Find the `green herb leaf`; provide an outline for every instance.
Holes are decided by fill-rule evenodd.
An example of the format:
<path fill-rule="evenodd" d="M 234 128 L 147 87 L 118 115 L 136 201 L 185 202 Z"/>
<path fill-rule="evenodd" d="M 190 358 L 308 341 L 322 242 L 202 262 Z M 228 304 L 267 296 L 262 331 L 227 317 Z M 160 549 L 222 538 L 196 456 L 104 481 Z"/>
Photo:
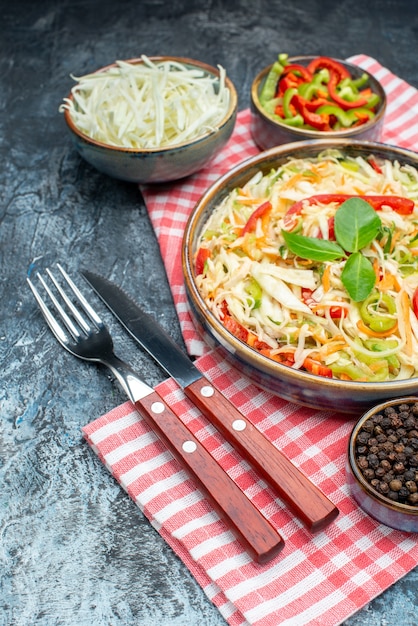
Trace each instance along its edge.
<path fill-rule="evenodd" d="M 374 288 L 376 277 L 373 267 L 370 261 L 359 252 L 355 252 L 348 258 L 341 275 L 341 280 L 345 287 L 350 297 L 356 302 L 358 302 L 366 299 Z"/>
<path fill-rule="evenodd" d="M 282 234 L 289 249 L 292 253 L 302 258 L 317 261 L 330 261 L 344 257 L 345 255 L 344 251 L 336 242 L 299 235 L 282 230 Z"/>
<path fill-rule="evenodd" d="M 376 212 L 367 201 L 360 198 L 350 198 L 341 204 L 335 214 L 334 227 L 336 239 L 343 249 L 350 252 L 356 252 L 370 244 L 377 235 L 381 227 L 381 221 Z"/>

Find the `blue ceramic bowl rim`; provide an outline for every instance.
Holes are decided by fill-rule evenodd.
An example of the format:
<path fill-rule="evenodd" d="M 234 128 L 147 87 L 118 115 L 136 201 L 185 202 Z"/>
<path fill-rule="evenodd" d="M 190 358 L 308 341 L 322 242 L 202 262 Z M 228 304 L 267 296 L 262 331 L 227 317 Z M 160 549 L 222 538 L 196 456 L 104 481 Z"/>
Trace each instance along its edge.
<path fill-rule="evenodd" d="M 225 85 L 229 88 L 230 98 L 229 106 L 227 112 L 215 129 L 208 131 L 204 134 L 191 140 L 169 146 L 154 148 L 145 148 L 141 149 L 110 145 L 96 140 L 90 137 L 81 131 L 74 122 L 68 109 L 64 109 L 64 119 L 69 129 L 80 139 L 87 144 L 103 149 L 119 153 L 152 155 L 168 153 L 189 147 L 195 146 L 220 132 L 236 114 L 238 107 L 238 96 L 235 86 L 230 78 L 226 75 L 225 80 Z M 168 56 L 151 56 L 147 58 L 156 63 L 164 61 L 174 61 L 185 65 L 203 70 L 209 74 L 218 77 L 220 70 L 206 63 L 186 57 Z M 117 67 L 115 62 L 90 73 L 101 73 L 106 71 L 113 67 Z M 126 63 L 137 64 L 143 62 L 141 58 L 133 58 L 123 61 Z M 71 90 L 66 98 L 73 101 Z"/>
<path fill-rule="evenodd" d="M 374 406 L 361 416 L 354 426 L 351 432 L 348 443 L 348 461 L 350 469 L 358 485 L 364 493 L 380 505 L 384 506 L 388 509 L 396 512 L 415 517 L 418 517 L 418 506 L 409 505 L 397 502 L 390 499 L 379 493 L 366 481 L 358 467 L 355 456 L 355 442 L 360 429 L 364 423 L 374 415 L 382 411 L 387 407 L 402 404 L 408 404 L 418 402 L 418 396 L 407 396 L 402 398 L 398 398 L 383 402 Z"/>
<path fill-rule="evenodd" d="M 295 137 L 299 136 L 306 139 L 327 138 L 342 138 L 355 137 L 362 134 L 379 123 L 386 114 L 387 102 L 386 92 L 380 82 L 371 74 L 367 70 L 343 60 L 334 58 L 332 59 L 340 63 L 352 73 L 362 72 L 368 75 L 368 80 L 373 90 L 377 92 L 381 99 L 378 106 L 378 110 L 374 118 L 359 126 L 351 128 L 347 128 L 335 131 L 318 131 L 291 126 L 281 123 L 266 112 L 260 103 L 259 96 L 261 86 L 269 71 L 273 64 L 262 69 L 256 76 L 253 81 L 251 88 L 251 101 L 255 110 L 264 120 L 272 125 L 289 132 Z M 307 64 L 318 56 L 305 56 L 299 56 L 289 57 L 288 62 L 293 63 Z"/>

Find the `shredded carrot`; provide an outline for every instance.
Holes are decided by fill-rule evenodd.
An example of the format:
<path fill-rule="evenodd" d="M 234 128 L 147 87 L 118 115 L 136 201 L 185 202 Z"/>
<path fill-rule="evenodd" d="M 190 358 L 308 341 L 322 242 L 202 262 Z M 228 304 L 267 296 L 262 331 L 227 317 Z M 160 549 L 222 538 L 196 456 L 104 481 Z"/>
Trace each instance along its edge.
<path fill-rule="evenodd" d="M 401 234 L 402 233 L 398 230 L 393 234 L 390 247 L 390 252 L 392 253 L 394 249 L 396 241 L 398 240 Z"/>
<path fill-rule="evenodd" d="M 241 205 L 250 206 L 255 205 L 260 203 L 260 198 L 248 197 L 243 197 L 239 196 L 237 199 L 237 203 L 238 201 Z"/>
<path fill-rule="evenodd" d="M 394 275 L 389 273 L 385 273 L 382 277 L 377 283 L 376 286 L 378 290 L 382 291 L 386 291 L 394 288 Z"/>
<path fill-rule="evenodd" d="M 387 273 L 382 276 L 382 278 L 377 282 L 376 286 L 378 290 L 383 291 L 393 290 L 399 292 L 401 288 L 397 279 L 395 275 Z"/>
<path fill-rule="evenodd" d="M 377 280 L 379 280 L 380 276 L 380 268 L 379 261 L 376 257 L 373 262 L 373 269 L 375 273 Z"/>
<path fill-rule="evenodd" d="M 284 183 L 283 183 L 281 191 L 285 191 L 286 189 L 293 188 L 293 186 L 303 178 L 303 173 L 297 173 L 292 176 L 289 180 Z"/>
<path fill-rule="evenodd" d="M 327 265 L 323 273 L 322 278 L 322 284 L 325 292 L 329 291 L 331 286 L 330 279 L 330 273 L 331 265 Z"/>
<path fill-rule="evenodd" d="M 358 320 L 357 325 L 358 329 L 366 334 L 371 337 L 380 338 L 384 338 L 393 335 L 397 330 L 398 326 L 398 322 L 396 320 L 394 326 L 390 329 L 386 331 L 378 332 L 379 331 L 374 331 L 367 326 L 362 320 Z"/>
<path fill-rule="evenodd" d="M 401 301 L 402 315 L 405 328 L 405 351 L 408 356 L 412 356 L 412 330 L 410 320 L 410 300 L 408 295 L 406 291 L 402 291 L 401 296 L 400 294 Z"/>
<path fill-rule="evenodd" d="M 341 350 L 342 350 L 347 347 L 347 342 L 346 344 L 345 340 L 341 339 L 342 340 L 336 341 L 333 340 L 328 343 L 325 343 L 322 347 L 320 351 L 321 358 L 323 358 Z"/>

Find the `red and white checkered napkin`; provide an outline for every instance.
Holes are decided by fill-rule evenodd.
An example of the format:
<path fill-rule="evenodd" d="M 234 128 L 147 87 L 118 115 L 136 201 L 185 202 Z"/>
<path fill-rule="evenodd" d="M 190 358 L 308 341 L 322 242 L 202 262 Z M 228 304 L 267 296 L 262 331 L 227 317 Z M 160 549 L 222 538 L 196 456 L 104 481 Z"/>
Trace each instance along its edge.
<path fill-rule="evenodd" d="M 85 437 L 116 479 L 184 562 L 229 624 L 258 626 L 307 625 L 333 626 L 339 624 L 412 569 L 418 562 L 418 536 L 393 530 L 376 522 L 360 510 L 349 495 L 344 470 L 347 441 L 353 422 L 346 417 L 297 406 L 259 389 L 223 360 L 217 351 L 209 351 L 196 333 L 190 318 L 184 291 L 180 261 L 180 247 L 186 219 L 204 190 L 231 167 L 257 152 L 249 133 L 249 111 L 241 111 L 238 116 L 235 132 L 223 152 L 203 171 L 188 180 L 166 186 L 147 187 L 142 190 L 158 239 L 189 353 L 201 355 L 196 364 L 268 438 L 319 486 L 340 509 L 340 515 L 328 528 L 314 535 L 308 532 L 239 456 L 189 402 L 173 380 L 164 381 L 157 389 L 253 501 L 280 531 L 285 540 L 285 549 L 272 561 L 264 566 L 253 562 L 177 463 L 128 402 L 84 427 Z M 350 59 L 378 76 L 390 98 L 382 141 L 418 150 L 418 92 L 370 58 L 360 55 Z"/>

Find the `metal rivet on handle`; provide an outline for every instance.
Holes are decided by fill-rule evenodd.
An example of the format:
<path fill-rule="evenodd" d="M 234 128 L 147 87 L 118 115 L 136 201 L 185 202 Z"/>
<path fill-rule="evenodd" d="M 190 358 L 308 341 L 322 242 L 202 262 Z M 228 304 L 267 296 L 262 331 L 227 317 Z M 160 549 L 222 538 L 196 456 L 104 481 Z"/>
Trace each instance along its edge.
<path fill-rule="evenodd" d="M 236 431 L 243 431 L 246 427 L 246 422 L 242 419 L 235 419 L 232 424 L 232 428 Z"/>
<path fill-rule="evenodd" d="M 151 405 L 151 410 L 153 413 L 160 414 L 164 412 L 165 408 L 164 404 L 161 402 L 157 402 L 159 401 L 155 402 Z"/>
<path fill-rule="evenodd" d="M 188 440 L 189 441 L 185 441 L 182 446 L 183 451 L 187 453 L 191 453 L 195 452 L 197 448 L 197 444 L 195 442 Z"/>
<path fill-rule="evenodd" d="M 206 385 L 201 388 L 200 392 L 202 396 L 208 398 L 214 395 L 214 388 L 208 385 Z"/>

